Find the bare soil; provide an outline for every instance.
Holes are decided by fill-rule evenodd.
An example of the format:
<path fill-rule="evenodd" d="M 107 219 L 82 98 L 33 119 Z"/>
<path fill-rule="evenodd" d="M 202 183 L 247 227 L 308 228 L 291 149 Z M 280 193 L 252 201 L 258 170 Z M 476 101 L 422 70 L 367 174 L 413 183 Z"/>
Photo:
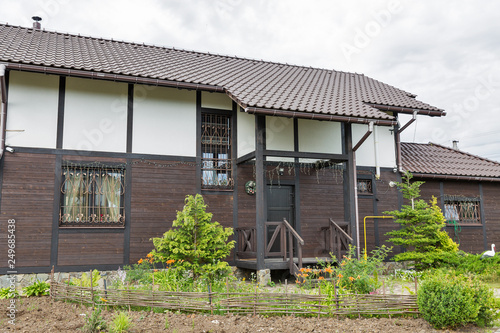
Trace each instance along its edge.
<path fill-rule="evenodd" d="M 400 318 L 363 319 L 307 318 L 285 316 L 281 317 L 243 316 L 229 315 L 225 316 L 215 315 L 160 313 L 155 313 L 147 311 L 131 311 L 130 316 L 133 322 L 132 332 L 211 332 L 215 333 L 266 332 L 369 332 L 403 332 L 407 333 L 442 332 L 453 332 L 453 331 L 439 331 L 432 329 L 424 319 Z M 9 300 L 0 300 L 0 332 L 78 332 L 85 323 L 86 318 L 92 312 L 92 308 L 77 304 L 51 300 L 50 297 L 19 298 L 16 303 L 16 312 L 15 325 L 9 324 L 8 311 Z M 483 329 L 473 326 L 466 326 L 454 332 L 490 332 L 496 329 Z M 103 315 L 107 322 L 110 323 L 116 311 L 111 309 L 103 309 Z M 164 328 L 167 320 L 169 325 L 168 329 Z"/>

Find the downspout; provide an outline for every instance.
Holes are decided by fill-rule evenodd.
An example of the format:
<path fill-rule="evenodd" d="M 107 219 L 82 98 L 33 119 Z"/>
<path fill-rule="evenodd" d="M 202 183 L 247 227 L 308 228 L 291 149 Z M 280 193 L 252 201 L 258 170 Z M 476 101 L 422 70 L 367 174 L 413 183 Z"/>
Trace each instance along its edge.
<path fill-rule="evenodd" d="M 7 95 L 5 78 L 6 64 L 0 64 L 0 94 L 1 102 L 0 106 L 1 110 L 0 119 L 0 128 L 1 132 L 0 147 L 0 161 L 4 155 L 5 147 L 6 134 L 7 106 Z"/>
<path fill-rule="evenodd" d="M 380 167 L 379 163 L 378 144 L 378 131 L 376 126 L 375 125 L 373 129 L 374 139 L 374 155 L 376 172 L 375 179 L 378 180 L 380 179 Z"/>
<path fill-rule="evenodd" d="M 416 119 L 418 112 L 414 110 L 412 119 L 407 122 L 403 127 L 398 130 L 396 134 L 396 138 L 397 162 L 398 163 L 397 168 L 400 173 L 404 172 L 402 169 L 401 150 L 401 144 L 400 133 L 403 131 L 413 123 Z"/>
<path fill-rule="evenodd" d="M 363 144 L 373 131 L 374 127 L 374 123 L 370 122 L 368 125 L 368 129 L 365 134 L 352 149 L 353 151 L 353 170 L 354 176 L 353 174 L 354 184 L 354 196 L 355 212 L 356 238 L 356 242 L 357 258 L 360 258 L 360 242 L 359 219 L 359 207 L 358 200 L 357 177 L 356 153 L 359 147 Z"/>

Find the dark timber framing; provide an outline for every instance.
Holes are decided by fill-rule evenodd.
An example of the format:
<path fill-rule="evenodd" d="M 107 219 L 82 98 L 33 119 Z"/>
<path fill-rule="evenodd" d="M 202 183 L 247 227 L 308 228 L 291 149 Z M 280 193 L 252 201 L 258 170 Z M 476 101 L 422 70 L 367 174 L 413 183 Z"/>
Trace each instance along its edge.
<path fill-rule="evenodd" d="M 344 179 L 344 184 L 346 184 L 344 191 L 344 198 L 347 197 L 347 200 L 345 200 L 345 215 L 346 221 L 349 221 L 351 226 L 351 236 L 353 239 L 354 246 L 358 244 L 358 240 L 357 235 L 358 232 L 355 219 L 356 213 L 355 202 L 356 188 L 355 190 L 356 178 L 355 161 L 353 148 L 352 135 L 352 124 L 344 124 L 344 133 L 345 139 L 344 144 L 345 146 L 345 150 L 343 149 L 347 154 L 346 169 L 346 176 Z"/>
<path fill-rule="evenodd" d="M 264 164 L 265 160 L 264 151 L 266 146 L 265 137 L 265 116 L 256 115 L 255 120 L 256 158 L 256 206 L 256 236 L 257 258 L 257 270 L 262 270 L 266 268 L 264 260 L 265 256 L 265 222 L 267 221 L 266 200 L 266 184 Z"/>
<path fill-rule="evenodd" d="M 62 76 L 59 79 L 59 84 L 58 107 L 57 129 L 56 144 L 56 149 L 62 149 L 63 145 L 63 137 L 64 119 L 65 97 L 66 81 L 66 77 Z"/>
<path fill-rule="evenodd" d="M 483 241 L 484 249 L 487 250 L 488 248 L 487 232 L 486 231 L 485 218 L 484 203 L 483 188 L 482 183 L 479 183 L 480 204 L 480 211 L 481 221 L 483 232 Z"/>
<path fill-rule="evenodd" d="M 127 153 L 131 153 L 132 151 L 133 137 L 133 114 L 134 92 L 134 85 L 132 84 L 128 84 L 128 88 L 127 109 L 127 134 L 126 151 Z"/>
<path fill-rule="evenodd" d="M 294 201 L 295 213 L 294 211 L 295 217 L 295 228 L 298 234 L 301 235 L 301 222 L 300 187 L 300 172 L 295 172 L 294 177 Z M 294 152 L 299 152 L 299 138 L 298 123 L 298 119 L 294 117 L 293 122 L 294 148 Z M 294 163 L 295 170 L 300 170 L 300 162 L 298 157 L 294 157 Z"/>
<path fill-rule="evenodd" d="M 202 133 L 201 124 L 201 104 L 202 92 L 198 90 L 196 93 L 196 170 L 195 174 L 196 180 L 196 193 L 201 194 L 201 149 L 202 151 L 201 142 L 201 137 Z"/>
<path fill-rule="evenodd" d="M 59 214 L 61 202 L 61 192 L 60 188 L 62 181 L 62 155 L 57 155 L 55 162 L 55 168 L 54 191 L 53 214 L 52 226 L 51 247 L 51 251 L 50 266 L 58 267 L 58 256 L 59 234 L 60 230 L 59 225 Z"/>
<path fill-rule="evenodd" d="M 236 230 L 238 227 L 238 188 L 237 155 L 237 149 L 238 145 L 237 138 L 237 113 L 238 107 L 237 103 L 233 101 L 232 104 L 232 119 L 231 123 L 232 129 L 232 145 L 231 149 L 232 165 L 233 188 L 233 230 Z M 236 250 L 233 250 L 233 262 L 237 261 L 236 260 Z M 233 240 L 238 236 L 233 233 Z"/>

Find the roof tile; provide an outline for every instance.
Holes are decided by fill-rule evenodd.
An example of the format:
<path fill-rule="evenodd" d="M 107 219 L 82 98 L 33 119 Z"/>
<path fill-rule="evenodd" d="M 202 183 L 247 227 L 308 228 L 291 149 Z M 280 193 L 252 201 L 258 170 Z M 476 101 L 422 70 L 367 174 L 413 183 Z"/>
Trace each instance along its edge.
<path fill-rule="evenodd" d="M 0 24 L 0 61 L 21 63 L 128 75 L 199 84 L 204 84 L 222 87 L 241 104 L 245 107 L 259 107 L 317 113 L 379 119 L 393 119 L 392 116 L 369 105 L 367 103 L 434 111 L 442 110 L 417 100 L 409 93 L 363 75 L 329 70 L 196 52 L 68 34 Z"/>

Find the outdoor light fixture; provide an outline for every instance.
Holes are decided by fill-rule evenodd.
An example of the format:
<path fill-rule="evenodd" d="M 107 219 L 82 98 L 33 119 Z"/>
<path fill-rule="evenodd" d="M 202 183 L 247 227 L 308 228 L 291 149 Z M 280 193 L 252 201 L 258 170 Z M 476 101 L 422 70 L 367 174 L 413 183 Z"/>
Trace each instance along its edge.
<path fill-rule="evenodd" d="M 281 176 L 284 175 L 284 168 L 279 168 L 278 170 L 278 174 Z"/>
<path fill-rule="evenodd" d="M 11 147 L 7 147 L 4 149 L 10 153 L 14 153 L 16 151 Z"/>

